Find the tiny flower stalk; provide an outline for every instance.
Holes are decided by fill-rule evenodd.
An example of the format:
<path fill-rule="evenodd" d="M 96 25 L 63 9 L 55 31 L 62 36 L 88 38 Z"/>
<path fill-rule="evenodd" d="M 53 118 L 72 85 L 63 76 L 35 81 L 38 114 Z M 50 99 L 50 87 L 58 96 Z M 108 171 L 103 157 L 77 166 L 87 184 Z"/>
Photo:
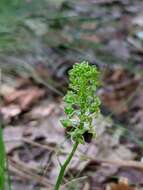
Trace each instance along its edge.
<path fill-rule="evenodd" d="M 62 166 L 61 164 L 60 172 L 58 176 L 57 181 L 55 186 L 55 190 L 59 190 L 60 187 L 67 167 L 71 160 L 79 144 L 84 144 L 85 142 L 89 143 L 96 135 L 95 127 L 93 125 L 93 119 L 99 114 L 100 110 L 99 105 L 100 107 L 100 102 L 99 98 L 96 94 L 96 91 L 100 84 L 100 79 L 99 81 L 100 74 L 96 67 L 97 66 L 89 65 L 87 61 L 86 63 L 85 61 L 83 62 L 74 64 L 73 68 L 69 71 L 69 89 L 64 97 L 65 107 L 64 111 L 66 115 L 66 118 L 61 121 L 62 125 L 68 130 L 66 130 L 68 134 L 71 138 L 73 145 L 72 149 Z"/>

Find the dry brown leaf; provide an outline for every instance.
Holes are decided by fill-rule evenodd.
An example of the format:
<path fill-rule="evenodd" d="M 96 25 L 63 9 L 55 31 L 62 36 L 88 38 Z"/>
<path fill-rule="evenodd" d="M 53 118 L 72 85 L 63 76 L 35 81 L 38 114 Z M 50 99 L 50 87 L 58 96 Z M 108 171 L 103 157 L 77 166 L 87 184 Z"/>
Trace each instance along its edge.
<path fill-rule="evenodd" d="M 14 102 L 15 103 L 20 105 L 18 106 L 20 106 L 22 110 L 24 110 L 28 108 L 39 99 L 44 96 L 45 92 L 45 91 L 36 87 L 29 87 L 29 88 L 22 90 L 14 90 L 16 91 L 4 97 L 6 102 L 7 103 L 9 104 Z"/>
<path fill-rule="evenodd" d="M 140 167 L 140 169 L 133 168 L 124 167 L 120 168 L 120 169 L 117 174 L 120 178 L 124 178 L 128 179 L 129 184 L 131 184 L 139 186 L 141 185 L 142 187 L 143 183 L 143 171 Z"/>
<path fill-rule="evenodd" d="M 105 159 L 114 160 L 131 160 L 135 159 L 136 155 L 136 153 L 131 151 L 127 146 L 119 144 L 120 143 L 113 138 L 116 138 L 116 136 L 114 137 L 109 135 L 105 133 L 106 134 L 101 135 L 96 141 L 96 145 L 97 153 L 96 155 L 93 154 L 89 156 L 93 156 L 91 157 L 95 156 L 97 158 L 102 159 L 107 158 Z"/>
<path fill-rule="evenodd" d="M 34 106 L 34 107 L 27 115 L 28 118 L 33 119 L 38 119 L 42 118 L 41 119 L 49 116 L 53 113 L 52 112 L 59 109 L 59 105 L 54 103 L 52 103 L 48 100 L 47 102 L 47 100 L 45 101 L 44 99 L 43 103 L 41 100 L 40 105 Z"/>
<path fill-rule="evenodd" d="M 0 107 L 0 112 L 3 116 L 4 120 L 8 123 L 11 122 L 12 119 L 18 116 L 21 112 L 21 107 L 20 109 L 19 105 L 11 104 L 7 106 Z"/>
<path fill-rule="evenodd" d="M 121 115 L 120 114 L 126 113 L 128 112 L 128 108 L 126 102 L 127 101 L 119 100 L 113 97 L 115 95 L 113 91 L 111 92 L 110 90 L 102 89 L 102 92 L 100 89 L 100 96 L 102 103 L 103 101 L 104 106 L 105 106 L 110 109 L 113 113 Z"/>
<path fill-rule="evenodd" d="M 114 166 L 103 166 L 105 167 L 101 167 L 93 173 L 91 179 L 93 184 L 101 184 L 105 182 L 106 180 L 112 176 L 114 176 L 118 170 L 118 167 Z M 93 166 L 91 164 L 91 170 Z"/>
<path fill-rule="evenodd" d="M 116 68 L 106 69 L 103 73 L 103 85 L 104 87 L 99 91 L 99 95 L 102 101 L 103 105 L 104 105 L 115 114 L 120 115 L 128 112 L 129 110 L 128 102 L 130 97 L 134 94 L 141 80 L 141 77 L 139 76 L 133 75 L 125 70 L 121 67 L 114 67 Z"/>
<path fill-rule="evenodd" d="M 15 90 L 16 89 L 7 84 L 1 84 L 0 87 L 0 95 L 5 96 L 8 94 L 10 94 L 14 92 Z"/>
<path fill-rule="evenodd" d="M 89 183 L 87 181 L 84 185 L 83 190 L 90 190 L 90 188 L 91 188 Z"/>
<path fill-rule="evenodd" d="M 106 189 L 109 190 L 135 190 L 135 188 L 131 187 L 127 186 L 129 185 L 121 184 L 112 184 Z"/>
<path fill-rule="evenodd" d="M 16 127 L 9 126 L 5 128 L 4 129 L 4 140 L 6 149 L 6 153 L 8 154 L 12 152 L 15 149 L 22 146 L 22 142 L 23 128 L 22 126 Z"/>
<path fill-rule="evenodd" d="M 13 120 L 11 119 L 16 119 L 22 112 L 27 110 L 35 103 L 41 98 L 45 95 L 45 90 L 40 89 L 36 87 L 30 87 L 21 91 L 20 89 L 14 90 L 10 93 L 4 95 L 5 104 L 4 105 L 0 107 L 0 111 L 3 116 L 5 121 L 8 123 L 9 123 Z"/>
<path fill-rule="evenodd" d="M 128 179 L 124 178 L 122 178 L 120 179 L 118 184 L 112 183 L 108 185 L 107 186 L 106 190 L 138 190 L 136 188 L 129 186 L 128 181 Z"/>

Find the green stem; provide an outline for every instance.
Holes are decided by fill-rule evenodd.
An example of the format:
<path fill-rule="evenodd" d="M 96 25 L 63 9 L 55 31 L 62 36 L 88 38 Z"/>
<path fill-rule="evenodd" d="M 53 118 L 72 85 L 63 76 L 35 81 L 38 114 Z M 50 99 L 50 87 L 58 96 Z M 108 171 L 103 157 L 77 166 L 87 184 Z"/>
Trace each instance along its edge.
<path fill-rule="evenodd" d="M 6 161 L 5 146 L 3 136 L 3 122 L 0 116 L 0 190 L 3 190 L 4 189 L 5 181 L 5 159 Z"/>
<path fill-rule="evenodd" d="M 61 167 L 60 172 L 57 179 L 55 187 L 55 190 L 59 190 L 61 184 L 65 173 L 65 171 L 73 156 L 77 148 L 79 143 L 77 142 L 76 141 L 73 145 L 72 151 L 71 152 L 68 156 L 64 163 Z"/>

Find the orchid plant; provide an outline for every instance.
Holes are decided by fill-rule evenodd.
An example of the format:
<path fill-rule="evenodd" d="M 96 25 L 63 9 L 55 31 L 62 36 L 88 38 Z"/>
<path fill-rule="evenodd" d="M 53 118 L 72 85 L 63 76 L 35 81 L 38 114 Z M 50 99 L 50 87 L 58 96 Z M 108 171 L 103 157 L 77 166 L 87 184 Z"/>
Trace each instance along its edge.
<path fill-rule="evenodd" d="M 100 110 L 99 105 L 100 107 L 100 100 L 96 93 L 98 87 L 99 87 L 100 83 L 99 76 L 100 78 L 100 73 L 97 68 L 93 65 L 89 65 L 89 63 L 84 61 L 84 62 L 74 64 L 73 68 L 69 71 L 69 89 L 64 97 L 65 107 L 64 111 L 66 115 L 66 118 L 61 121 L 62 125 L 68 130 L 66 130 L 70 137 L 73 143 L 72 151 L 69 154 L 67 158 L 63 164 L 61 166 L 60 170 L 55 187 L 55 190 L 59 190 L 67 167 L 69 164 L 79 144 L 82 144 L 91 142 L 92 138 L 96 138 L 96 133 L 95 128 L 93 124 L 93 119 L 99 114 Z"/>

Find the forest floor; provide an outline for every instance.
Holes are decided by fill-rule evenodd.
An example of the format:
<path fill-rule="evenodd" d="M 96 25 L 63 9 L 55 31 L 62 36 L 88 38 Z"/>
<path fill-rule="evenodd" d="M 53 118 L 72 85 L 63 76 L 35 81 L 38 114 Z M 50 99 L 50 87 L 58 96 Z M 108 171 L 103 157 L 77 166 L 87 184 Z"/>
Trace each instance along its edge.
<path fill-rule="evenodd" d="M 4 138 L 8 160 L 8 172 L 13 190 L 52 190 L 60 167 L 59 163 L 64 161 L 71 147 L 71 141 L 67 137 L 64 129 L 60 123 L 60 119 L 64 117 L 63 107 L 64 107 L 62 98 L 66 91 L 68 83 L 68 71 L 75 62 L 86 60 L 95 65 L 100 69 L 101 73 L 102 86 L 98 92 L 102 103 L 100 117 L 95 120 L 95 125 L 97 132 L 97 139 L 89 144 L 81 145 L 78 149 L 71 163 L 64 179 L 64 184 L 63 189 L 74 190 L 142 190 L 143 186 L 143 92 L 143 1 L 139 0 L 91 0 L 71 2 L 63 0 L 59 1 L 43 1 L 39 3 L 37 0 L 34 2 L 30 0 L 23 4 L 17 5 L 10 5 L 7 7 L 3 3 L 3 15 L 1 12 L 0 19 L 0 55 L 1 83 L 0 88 L 0 113 L 3 117 L 4 121 Z"/>

